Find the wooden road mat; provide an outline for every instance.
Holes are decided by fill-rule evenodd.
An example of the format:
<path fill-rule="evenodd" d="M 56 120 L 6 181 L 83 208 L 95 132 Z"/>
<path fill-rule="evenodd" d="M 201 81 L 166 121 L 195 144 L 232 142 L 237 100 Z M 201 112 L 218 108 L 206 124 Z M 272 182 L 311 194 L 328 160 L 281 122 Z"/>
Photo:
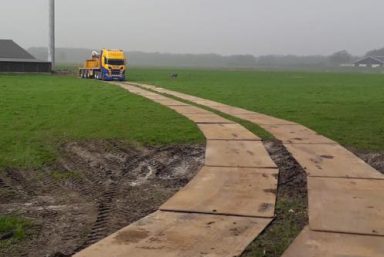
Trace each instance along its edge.
<path fill-rule="evenodd" d="M 238 124 L 198 124 L 199 129 L 200 129 L 205 136 L 207 140 L 261 140 L 260 138 L 242 126 Z"/>
<path fill-rule="evenodd" d="M 309 228 L 305 228 L 285 252 L 281 257 L 382 257 L 384 254 L 384 237 L 356 235 L 337 233 L 318 232 L 310 231 Z"/>
<path fill-rule="evenodd" d="M 212 257 L 230 257 L 239 256 L 250 242 L 262 232 L 266 226 L 270 223 L 271 219 L 252 218 L 199 214 L 191 214 L 167 212 L 158 211 L 128 226 L 95 244 L 73 256 L 76 257 L 187 257 L 207 256 Z"/>
<path fill-rule="evenodd" d="M 352 153 L 343 147 L 337 144 L 285 144 L 285 146 L 298 162 L 302 166 L 309 176 L 332 177 L 367 178 L 384 179 L 384 175 L 376 170 Z"/>
<path fill-rule="evenodd" d="M 269 168 L 277 168 L 276 164 L 272 160 L 261 141 L 238 141 L 216 140 L 208 140 L 207 142 L 205 163 L 207 166 L 230 167 L 246 167 Z"/>
<path fill-rule="evenodd" d="M 345 233 L 349 233 L 373 235 L 384 235 L 384 180 L 362 179 L 328 178 L 308 177 L 309 217 L 309 222 L 311 230 Z"/>
<path fill-rule="evenodd" d="M 265 217 L 270 218 L 274 217 L 274 210 L 276 198 L 278 170 L 274 169 L 242 168 L 232 168 L 204 167 L 195 177 L 191 182 L 172 197 L 164 204 L 159 208 L 162 210 L 185 212 L 218 214 L 247 216 L 252 217 Z"/>
<path fill-rule="evenodd" d="M 259 126 L 266 130 L 277 138 L 285 143 L 297 143 L 304 144 L 302 143 L 311 144 L 336 144 L 336 142 L 330 139 L 325 137 L 310 129 L 298 124 L 294 125 L 295 124 L 275 125 L 264 125 L 262 124 Z"/>

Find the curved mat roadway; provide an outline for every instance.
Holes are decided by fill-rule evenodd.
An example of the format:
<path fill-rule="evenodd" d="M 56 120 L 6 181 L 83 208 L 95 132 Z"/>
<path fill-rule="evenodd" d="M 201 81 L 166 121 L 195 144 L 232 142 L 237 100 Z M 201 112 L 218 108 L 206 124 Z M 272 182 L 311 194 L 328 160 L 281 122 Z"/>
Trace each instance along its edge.
<path fill-rule="evenodd" d="M 273 220 L 276 198 L 278 171 L 277 167 L 268 154 L 260 139 L 242 126 L 206 110 L 133 86 L 121 83 L 117 84 L 134 94 L 142 96 L 174 110 L 195 122 L 207 139 L 205 165 L 192 181 L 161 206 L 158 211 L 128 226 L 78 253 L 74 257 L 177 257 L 195 257 L 199 256 L 210 257 L 230 257 L 239 256 L 250 242 L 254 240 L 266 227 Z"/>
<path fill-rule="evenodd" d="M 319 134 L 312 130 L 294 122 L 283 120 L 259 113 L 197 97 L 145 84 L 133 84 L 139 87 L 166 94 L 228 114 L 235 117 L 255 123 L 269 132 L 284 143 L 286 148 L 305 170 L 308 176 L 309 214 L 309 225 L 302 232 L 285 253 L 283 257 L 324 257 L 356 256 L 375 257 L 384 256 L 384 176 L 352 153 L 334 141 Z"/>

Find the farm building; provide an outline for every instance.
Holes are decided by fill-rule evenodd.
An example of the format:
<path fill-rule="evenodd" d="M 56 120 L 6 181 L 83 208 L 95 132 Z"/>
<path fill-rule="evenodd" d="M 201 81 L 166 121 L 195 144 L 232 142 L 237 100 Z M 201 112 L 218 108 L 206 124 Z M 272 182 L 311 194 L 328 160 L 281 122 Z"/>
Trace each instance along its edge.
<path fill-rule="evenodd" d="M 366 57 L 355 62 L 354 65 L 356 67 L 383 67 L 384 65 L 384 56 L 378 56 L 372 57 L 374 56 L 368 56 L 370 57 Z"/>
<path fill-rule="evenodd" d="M 43 61 L 38 60 L 25 50 L 13 41 L 11 40 L 0 40 L 0 72 L 51 72 L 51 63 Z"/>

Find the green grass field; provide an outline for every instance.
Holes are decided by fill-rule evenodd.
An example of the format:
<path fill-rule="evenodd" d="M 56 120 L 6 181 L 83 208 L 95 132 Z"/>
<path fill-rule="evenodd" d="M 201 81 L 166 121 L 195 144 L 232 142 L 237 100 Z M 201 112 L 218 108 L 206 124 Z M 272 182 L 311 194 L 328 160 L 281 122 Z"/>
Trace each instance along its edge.
<path fill-rule="evenodd" d="M 44 75 L 0 75 L 0 168 L 6 166 L 27 168 L 32 167 L 37 167 L 56 159 L 58 146 L 66 141 L 101 139 L 118 139 L 132 143 L 150 144 L 152 145 L 203 142 L 204 138 L 192 122 L 170 110 L 141 97 L 133 95 L 122 89 L 98 81 L 77 79 L 72 77 L 63 77 Z"/>
<path fill-rule="evenodd" d="M 265 71 L 228 71 L 202 70 L 138 69 L 132 68 L 128 74 L 129 80 L 134 81 L 151 83 L 167 88 L 260 112 L 301 123 L 345 145 L 363 150 L 384 150 L 384 75 L 380 74 L 346 73 L 279 72 Z M 173 81 L 168 74 L 176 71 L 180 77 Z"/>

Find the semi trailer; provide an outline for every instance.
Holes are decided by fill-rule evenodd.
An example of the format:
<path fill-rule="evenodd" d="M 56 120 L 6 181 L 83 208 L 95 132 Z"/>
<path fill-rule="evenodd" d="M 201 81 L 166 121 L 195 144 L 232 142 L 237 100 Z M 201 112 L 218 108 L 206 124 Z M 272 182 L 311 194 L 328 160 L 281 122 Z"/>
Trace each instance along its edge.
<path fill-rule="evenodd" d="M 98 53 L 95 51 L 92 52 L 92 58 L 85 61 L 83 65 L 79 70 L 79 77 L 86 79 L 95 79 L 108 81 L 117 80 L 121 81 L 125 80 L 126 66 L 126 59 L 124 51 L 118 50 L 102 49 L 100 53 Z"/>

